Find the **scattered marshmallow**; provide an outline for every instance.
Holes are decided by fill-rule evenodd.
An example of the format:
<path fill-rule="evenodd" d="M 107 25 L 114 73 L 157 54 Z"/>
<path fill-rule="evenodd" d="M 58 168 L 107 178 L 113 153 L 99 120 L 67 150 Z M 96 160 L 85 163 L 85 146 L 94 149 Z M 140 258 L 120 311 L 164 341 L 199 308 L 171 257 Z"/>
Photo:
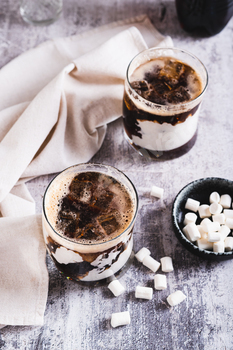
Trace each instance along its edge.
<path fill-rule="evenodd" d="M 219 203 L 220 201 L 220 196 L 218 192 L 215 191 L 211 193 L 209 198 L 209 202 L 212 203 Z"/>
<path fill-rule="evenodd" d="M 116 327 L 130 324 L 130 316 L 129 311 L 125 311 L 123 312 L 113 313 L 111 317 L 111 325 L 114 329 Z"/>
<path fill-rule="evenodd" d="M 156 186 L 152 186 L 151 191 L 151 196 L 154 196 L 160 199 L 164 198 L 163 197 L 164 189 Z"/>
<path fill-rule="evenodd" d="M 160 259 L 161 263 L 161 268 L 163 272 L 169 272 L 173 271 L 173 267 L 172 258 L 167 256 L 165 257 L 164 257 Z"/>
<path fill-rule="evenodd" d="M 184 223 L 184 225 L 186 225 L 192 222 L 196 223 L 197 217 L 197 215 L 196 214 L 192 212 L 189 212 L 185 214 Z"/>
<path fill-rule="evenodd" d="M 122 294 L 125 290 L 124 286 L 119 282 L 120 281 L 116 279 L 112 281 L 111 281 L 108 286 L 108 287 L 111 291 L 116 297 Z"/>
<path fill-rule="evenodd" d="M 158 274 L 157 273 L 154 277 L 154 288 L 157 290 L 163 290 L 167 288 L 167 280 L 166 275 Z"/>
<path fill-rule="evenodd" d="M 224 241 L 217 241 L 219 242 L 214 242 L 213 245 L 213 251 L 217 253 L 223 253 L 225 250 Z"/>
<path fill-rule="evenodd" d="M 206 218 L 211 217 L 211 214 L 209 208 L 210 206 L 206 204 L 203 204 L 199 206 L 198 211 L 200 218 Z"/>
<path fill-rule="evenodd" d="M 153 295 L 153 289 L 151 287 L 147 287 L 137 286 L 135 292 L 135 297 L 138 298 L 146 299 L 151 300 Z"/>
<path fill-rule="evenodd" d="M 186 299 L 186 297 L 183 293 L 183 292 L 179 290 L 175 292 L 174 292 L 167 297 L 167 302 L 168 302 L 170 306 L 175 306 L 177 305 Z"/>
<path fill-rule="evenodd" d="M 223 208 L 222 205 L 221 205 L 218 203 L 214 202 L 209 206 L 209 210 L 211 214 L 216 215 L 214 214 L 219 214 L 221 213 Z"/>
<path fill-rule="evenodd" d="M 231 207 L 231 196 L 228 194 L 223 194 L 225 195 L 221 195 L 220 199 L 220 203 L 224 209 L 227 209 Z"/>
<path fill-rule="evenodd" d="M 160 263 L 156 260 L 154 259 L 149 255 L 147 255 L 143 260 L 143 262 L 142 260 L 143 265 L 147 267 L 155 273 L 159 268 L 160 267 Z"/>
<path fill-rule="evenodd" d="M 148 248 L 144 247 L 140 249 L 135 255 L 136 259 L 140 262 L 142 262 L 145 257 L 151 254 L 150 250 Z"/>
<path fill-rule="evenodd" d="M 197 212 L 200 204 L 200 202 L 191 198 L 188 198 L 185 205 L 185 209 L 190 210 L 194 212 Z"/>
<path fill-rule="evenodd" d="M 201 235 L 197 227 L 198 226 L 194 224 L 196 223 L 191 223 L 185 226 L 185 227 L 188 237 L 190 237 L 190 240 L 193 242 L 202 237 L 201 236 Z"/>
<path fill-rule="evenodd" d="M 229 236 L 228 238 L 227 236 L 224 242 L 225 247 L 225 251 L 231 251 L 233 248 L 233 237 Z"/>

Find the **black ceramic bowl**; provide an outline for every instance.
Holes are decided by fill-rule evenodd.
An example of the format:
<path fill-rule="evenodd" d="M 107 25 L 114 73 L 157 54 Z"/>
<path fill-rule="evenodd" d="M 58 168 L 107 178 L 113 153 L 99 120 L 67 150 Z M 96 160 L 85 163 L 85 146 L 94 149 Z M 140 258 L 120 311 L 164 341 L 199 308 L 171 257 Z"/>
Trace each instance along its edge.
<path fill-rule="evenodd" d="M 179 192 L 174 201 L 172 211 L 172 217 L 175 233 L 178 239 L 187 250 L 196 255 L 205 259 L 214 260 L 218 261 L 232 259 L 233 257 L 233 251 L 221 253 L 217 253 L 209 250 L 199 249 L 196 244 L 188 240 L 182 231 L 183 226 L 184 216 L 189 211 L 185 209 L 185 205 L 188 198 L 191 198 L 200 201 L 201 204 L 209 204 L 209 197 L 212 192 L 217 191 L 220 195 L 225 194 L 229 194 L 233 199 L 233 181 L 220 178 L 210 177 L 196 180 L 192 182 L 186 186 Z"/>

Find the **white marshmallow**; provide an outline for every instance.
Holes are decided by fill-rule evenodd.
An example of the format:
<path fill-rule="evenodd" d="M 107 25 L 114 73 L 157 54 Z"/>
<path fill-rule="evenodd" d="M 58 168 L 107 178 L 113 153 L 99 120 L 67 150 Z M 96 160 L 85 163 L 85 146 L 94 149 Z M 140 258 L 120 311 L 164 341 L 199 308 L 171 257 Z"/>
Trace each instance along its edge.
<path fill-rule="evenodd" d="M 220 228 L 219 232 L 221 237 L 221 240 L 224 241 L 230 232 L 231 231 L 229 227 L 225 225 L 222 225 Z"/>
<path fill-rule="evenodd" d="M 223 213 L 225 216 L 225 218 L 233 218 L 233 209 L 225 209 L 224 208 Z"/>
<path fill-rule="evenodd" d="M 182 293 L 184 292 L 177 290 L 179 291 L 174 292 L 167 297 L 167 301 L 170 305 L 171 306 L 175 306 L 177 305 L 186 299 L 186 296 Z"/>
<path fill-rule="evenodd" d="M 196 223 L 197 217 L 197 215 L 196 214 L 192 212 L 189 212 L 185 214 L 184 223 L 184 225 L 186 225 L 192 222 Z"/>
<path fill-rule="evenodd" d="M 152 186 L 151 191 L 151 196 L 154 196 L 161 199 L 163 198 L 164 189 L 156 186 Z"/>
<path fill-rule="evenodd" d="M 201 225 L 197 225 L 197 227 L 201 235 L 202 240 L 203 239 L 206 239 L 207 237 L 207 233 L 203 228 Z"/>
<path fill-rule="evenodd" d="M 204 218 L 200 223 L 200 225 L 205 232 L 209 232 L 212 222 L 209 218 Z"/>
<path fill-rule="evenodd" d="M 145 257 L 151 254 L 150 250 L 148 248 L 144 247 L 140 249 L 135 255 L 136 259 L 140 262 L 142 262 Z"/>
<path fill-rule="evenodd" d="M 154 259 L 149 255 L 147 255 L 143 260 L 142 262 L 144 266 L 145 266 L 151 270 L 155 273 L 159 268 L 160 267 L 160 263 L 156 260 Z"/>
<path fill-rule="evenodd" d="M 163 272 L 169 272 L 173 271 L 173 267 L 172 258 L 167 256 L 165 257 L 164 257 L 160 259 L 161 263 L 161 268 Z"/>
<path fill-rule="evenodd" d="M 225 225 L 229 227 L 231 229 L 233 229 L 233 218 L 227 218 L 225 222 Z"/>
<path fill-rule="evenodd" d="M 208 250 L 212 250 L 213 248 L 213 243 L 208 241 L 206 238 L 201 238 L 197 240 L 197 245 L 199 249 Z"/>
<path fill-rule="evenodd" d="M 123 312 L 113 313 L 111 317 L 111 326 L 114 328 L 119 326 L 126 325 L 130 324 L 130 316 L 129 311 L 125 311 Z"/>
<path fill-rule="evenodd" d="M 210 203 L 219 203 L 220 201 L 220 197 L 219 193 L 215 191 L 216 192 L 212 192 L 210 195 L 209 199 Z"/>
<path fill-rule="evenodd" d="M 220 204 L 221 204 L 223 208 L 230 208 L 231 206 L 231 199 L 230 195 L 226 194 L 222 195 L 221 194 L 220 200 Z"/>
<path fill-rule="evenodd" d="M 223 208 L 219 203 L 214 202 L 209 206 L 209 210 L 211 214 L 216 215 L 214 214 L 219 214 L 221 213 Z"/>
<path fill-rule="evenodd" d="M 184 227 L 183 227 L 182 231 L 186 237 L 187 239 L 191 241 L 191 237 L 190 237 L 188 232 L 187 229 L 187 225 Z"/>
<path fill-rule="evenodd" d="M 154 277 L 154 288 L 157 290 L 163 290 L 167 288 L 167 280 L 166 275 L 158 274 L 157 273 Z"/>
<path fill-rule="evenodd" d="M 201 236 L 201 235 L 197 227 L 198 226 L 193 223 L 191 223 L 185 226 L 185 227 L 187 234 L 190 238 L 191 241 L 193 242 L 202 237 Z"/>
<path fill-rule="evenodd" d="M 207 218 L 211 216 L 210 210 L 209 209 L 209 205 L 205 204 L 203 204 L 199 206 L 198 211 L 200 218 Z"/>
<path fill-rule="evenodd" d="M 222 213 L 218 214 L 212 215 L 212 218 L 213 222 L 217 222 L 221 225 L 223 225 L 225 222 L 225 217 L 224 213 Z"/>
<path fill-rule="evenodd" d="M 116 279 L 116 280 L 111 281 L 108 286 L 108 287 L 111 291 L 116 297 L 123 293 L 125 290 L 124 286 Z"/>
<path fill-rule="evenodd" d="M 137 286 L 135 292 L 135 297 L 138 298 L 146 299 L 151 300 L 153 295 L 153 289 L 149 287 L 147 287 Z"/>
<path fill-rule="evenodd" d="M 225 251 L 231 251 L 233 248 L 233 237 L 229 236 L 228 238 L 227 236 L 224 243 L 225 247 Z"/>
<path fill-rule="evenodd" d="M 185 209 L 190 210 L 194 212 L 197 212 L 198 208 L 200 204 L 200 202 L 191 198 L 188 198 L 185 205 Z"/>
<path fill-rule="evenodd" d="M 217 242 L 221 240 L 221 237 L 220 232 L 218 232 L 212 231 L 214 232 L 209 232 L 208 234 L 208 238 L 207 238 L 209 242 Z"/>
<path fill-rule="evenodd" d="M 213 251 L 219 253 L 223 253 L 225 251 L 224 242 L 225 241 L 217 241 L 219 242 L 214 242 L 213 245 Z"/>

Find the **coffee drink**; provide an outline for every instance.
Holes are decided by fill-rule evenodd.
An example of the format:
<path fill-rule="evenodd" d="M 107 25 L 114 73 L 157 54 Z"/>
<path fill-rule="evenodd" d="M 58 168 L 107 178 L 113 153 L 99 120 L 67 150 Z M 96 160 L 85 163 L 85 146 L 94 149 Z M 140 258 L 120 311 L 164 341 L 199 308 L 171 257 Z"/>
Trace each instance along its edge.
<path fill-rule="evenodd" d="M 128 68 L 123 101 L 123 118 L 126 137 L 130 144 L 142 154 L 156 158 L 162 156 L 182 153 L 182 149 L 185 151 L 193 142 L 196 136 L 198 117 L 202 97 L 207 85 L 207 74 L 205 69 L 201 62 L 193 56 L 183 51 L 175 49 L 163 49 L 150 49 L 141 53 L 133 59 Z"/>
<path fill-rule="evenodd" d="M 47 248 L 59 271 L 69 278 L 78 281 L 90 282 L 110 278 L 121 270 L 127 262 L 132 252 L 132 230 L 137 211 L 137 194 L 130 180 L 122 173 L 113 167 L 91 164 L 82 164 L 67 169 L 61 173 L 51 182 L 46 191 L 43 204 L 43 231 Z"/>

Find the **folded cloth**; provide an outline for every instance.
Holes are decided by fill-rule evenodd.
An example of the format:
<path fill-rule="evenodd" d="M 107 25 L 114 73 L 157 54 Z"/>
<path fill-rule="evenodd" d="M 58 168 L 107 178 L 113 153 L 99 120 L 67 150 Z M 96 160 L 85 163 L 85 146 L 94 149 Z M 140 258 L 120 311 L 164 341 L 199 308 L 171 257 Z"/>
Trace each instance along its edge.
<path fill-rule="evenodd" d="M 0 280 L 4 281 L 0 286 L 0 324 L 21 325 L 37 325 L 42 323 L 46 303 L 48 279 L 45 263 L 45 246 L 41 241 L 42 236 L 39 216 L 31 215 L 36 211 L 32 198 L 26 191 L 25 181 L 40 175 L 58 172 L 71 165 L 89 161 L 102 145 L 106 132 L 107 124 L 120 116 L 123 92 L 123 85 L 128 63 L 135 55 L 149 46 L 173 46 L 170 37 L 163 37 L 152 25 L 145 15 L 127 21 L 114 23 L 94 30 L 90 32 L 67 38 L 61 38 L 47 42 L 21 55 L 0 70 L 0 88 L 1 92 L 0 109 L 0 162 L 3 166 L 0 170 L 0 213 L 8 218 L 0 218 L 0 234 L 1 258 Z M 10 278 L 17 274 L 21 275 L 18 279 Z M 14 247 L 14 259 L 8 264 L 11 258 Z M 27 308 L 28 298 L 30 302 Z"/>

